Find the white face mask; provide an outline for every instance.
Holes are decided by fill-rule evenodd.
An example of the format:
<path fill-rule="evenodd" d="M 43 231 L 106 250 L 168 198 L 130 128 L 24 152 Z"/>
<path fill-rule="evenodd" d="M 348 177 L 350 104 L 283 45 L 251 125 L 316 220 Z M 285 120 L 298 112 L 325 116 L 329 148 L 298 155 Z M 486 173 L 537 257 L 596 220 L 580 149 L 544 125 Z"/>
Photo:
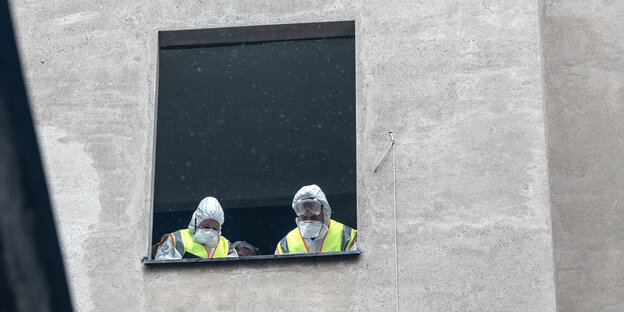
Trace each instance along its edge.
<path fill-rule="evenodd" d="M 322 228 L 324 222 L 320 221 L 304 220 L 306 221 L 299 221 L 298 225 L 300 233 L 301 233 L 302 237 L 307 238 L 313 238 L 317 237 Z"/>
<path fill-rule="evenodd" d="M 220 236 L 220 232 L 213 229 L 196 229 L 193 237 L 193 241 L 197 243 L 202 244 L 210 248 L 215 248 L 218 244 Z"/>

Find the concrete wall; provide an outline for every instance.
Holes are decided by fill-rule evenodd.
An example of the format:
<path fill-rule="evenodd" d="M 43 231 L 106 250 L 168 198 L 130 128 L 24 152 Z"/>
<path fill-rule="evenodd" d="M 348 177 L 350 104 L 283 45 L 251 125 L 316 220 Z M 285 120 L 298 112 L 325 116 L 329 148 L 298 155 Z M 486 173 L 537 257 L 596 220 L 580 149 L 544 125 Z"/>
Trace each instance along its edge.
<path fill-rule="evenodd" d="M 545 0 L 543 4 L 543 38 L 545 69 L 547 120 L 552 208 L 554 255 L 556 266 L 557 299 L 559 311 L 624 311 L 624 212 L 624 4 L 620 1 L 567 1 Z"/>
<path fill-rule="evenodd" d="M 198 310 L 208 307 L 220 310 L 295 310 L 326 311 L 391 310 L 395 308 L 391 161 L 386 161 L 377 173 L 371 172 L 388 143 L 387 130 L 396 130 L 399 290 L 401 311 L 555 311 L 555 303 L 539 33 L 539 2 L 531 0 L 425 1 L 131 1 L 127 2 L 23 1 L 11 1 L 55 207 L 75 306 L 80 311 Z M 234 265 L 146 268 L 140 262 L 147 249 L 156 63 L 157 30 L 326 21 L 355 19 L 357 56 L 358 214 L 360 257 L 354 261 L 293 261 Z"/>

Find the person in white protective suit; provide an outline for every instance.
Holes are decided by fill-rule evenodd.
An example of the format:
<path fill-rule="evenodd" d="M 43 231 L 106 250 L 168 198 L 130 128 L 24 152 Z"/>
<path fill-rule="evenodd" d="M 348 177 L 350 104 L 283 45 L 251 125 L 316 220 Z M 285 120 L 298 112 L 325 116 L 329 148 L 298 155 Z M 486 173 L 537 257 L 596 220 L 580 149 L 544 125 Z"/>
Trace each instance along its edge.
<path fill-rule="evenodd" d="M 309 185 L 301 188 L 295 195 L 293 199 L 292 206 L 297 216 L 295 220 L 298 227 L 291 231 L 278 243 L 274 254 L 278 255 L 290 253 L 311 253 L 334 252 L 357 250 L 357 231 L 341 223 L 331 219 L 331 208 L 324 193 L 318 185 Z"/>
<path fill-rule="evenodd" d="M 187 258 L 206 258 L 237 257 L 238 255 L 234 248 L 225 237 L 221 236 L 221 227 L 224 222 L 224 213 L 220 204 L 216 198 L 212 197 L 205 197 L 199 204 L 192 217 L 187 229 L 179 230 L 162 236 L 161 241 L 153 247 L 154 258 L 157 260 L 169 260 Z"/>

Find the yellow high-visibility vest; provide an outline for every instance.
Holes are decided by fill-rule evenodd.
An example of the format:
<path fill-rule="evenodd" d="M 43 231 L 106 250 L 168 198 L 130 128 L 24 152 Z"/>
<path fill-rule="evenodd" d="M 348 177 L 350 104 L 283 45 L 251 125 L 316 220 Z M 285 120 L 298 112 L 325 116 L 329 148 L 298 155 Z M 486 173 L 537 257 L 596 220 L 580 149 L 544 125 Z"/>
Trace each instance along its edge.
<path fill-rule="evenodd" d="M 203 258 L 214 258 L 227 257 L 227 255 L 234 252 L 230 245 L 229 241 L 224 237 L 220 236 L 217 247 L 210 253 L 206 246 L 193 241 L 193 237 L 188 229 L 185 229 L 164 235 L 160 241 L 164 241 L 168 236 L 172 241 L 174 246 L 183 257 L 184 258 L 189 258 L 189 255 L 183 256 L 188 253 L 193 256 Z"/>
<path fill-rule="evenodd" d="M 349 250 L 353 245 L 357 235 L 357 231 L 339 222 L 330 219 L 328 226 L 328 230 L 323 239 L 320 252 L 336 252 Z M 307 246 L 297 227 L 286 235 L 277 245 L 276 249 L 278 254 L 295 253 L 309 253 Z"/>

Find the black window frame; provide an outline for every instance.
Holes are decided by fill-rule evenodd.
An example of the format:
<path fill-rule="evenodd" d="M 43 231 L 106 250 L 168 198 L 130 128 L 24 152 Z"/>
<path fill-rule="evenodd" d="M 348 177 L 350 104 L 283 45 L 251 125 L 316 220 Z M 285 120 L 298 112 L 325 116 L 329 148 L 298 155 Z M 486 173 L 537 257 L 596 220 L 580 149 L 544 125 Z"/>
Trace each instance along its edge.
<path fill-rule="evenodd" d="M 328 22 L 247 26 L 185 30 L 170 30 L 158 32 L 158 55 L 163 49 L 197 48 L 215 47 L 233 45 L 288 41 L 324 39 L 349 38 L 355 39 L 355 21 L 335 21 Z M 156 260 L 151 258 L 151 246 L 157 242 L 152 241 L 152 236 L 154 217 L 156 137 L 158 110 L 158 95 L 160 76 L 159 66 L 161 58 L 157 57 L 154 118 L 153 123 L 153 140 L 150 197 L 150 217 L 148 233 L 148 255 L 142 259 L 144 264 L 148 265 L 161 264 L 181 264 L 188 263 L 252 261 L 272 259 L 290 259 L 295 258 L 310 259 L 318 257 L 333 257 L 337 259 L 353 258 L 361 253 L 360 249 L 353 251 L 304 254 L 260 255 L 248 257 L 216 258 L 198 258 L 174 260 Z"/>

